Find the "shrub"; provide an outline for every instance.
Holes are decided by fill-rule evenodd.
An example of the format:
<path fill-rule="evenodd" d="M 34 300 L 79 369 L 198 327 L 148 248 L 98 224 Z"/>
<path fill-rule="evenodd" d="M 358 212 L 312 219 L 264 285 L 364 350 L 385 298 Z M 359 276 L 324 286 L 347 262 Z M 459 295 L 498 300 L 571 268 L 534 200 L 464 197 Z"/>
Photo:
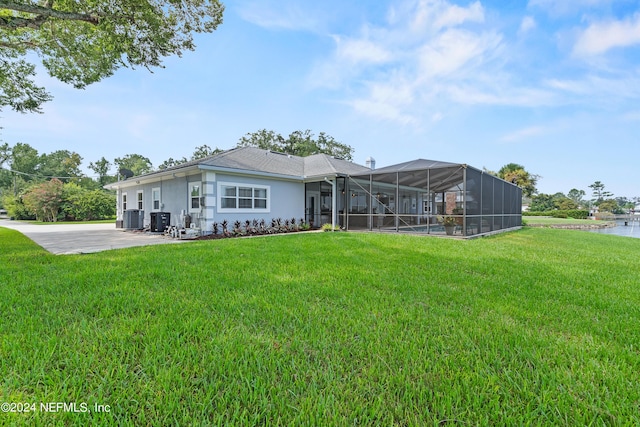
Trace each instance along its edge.
<path fill-rule="evenodd" d="M 271 220 L 271 226 L 267 227 L 267 222 L 263 219 L 259 220 L 255 219 L 251 221 L 247 219 L 243 222 L 236 220 L 233 224 L 231 232 L 228 231 L 229 223 L 226 219 L 219 223 L 215 221 L 212 225 L 212 234 L 208 237 L 203 235 L 202 238 L 215 238 L 236 237 L 270 234 L 274 234 L 308 230 L 312 227 L 302 219 L 297 225 L 295 218 L 283 220 L 280 218 L 275 218 Z M 322 227 L 329 227 L 331 230 L 331 224 L 326 224 Z M 340 229 L 336 226 L 335 231 Z"/>
<path fill-rule="evenodd" d="M 49 181 L 34 185 L 22 196 L 22 200 L 26 208 L 35 214 L 38 220 L 46 222 L 53 222 L 57 221 L 59 212 L 63 201 L 63 183 L 59 180 L 55 178 Z"/>
<path fill-rule="evenodd" d="M 5 195 L 3 198 L 3 203 L 4 207 L 7 211 L 9 217 L 18 220 L 31 220 L 35 219 L 35 214 L 32 212 L 25 206 L 20 197 L 16 197 L 12 195 Z"/>
<path fill-rule="evenodd" d="M 337 224 L 335 227 L 330 224 L 331 223 L 326 223 L 321 226 L 321 229 L 326 232 L 329 231 L 340 231 L 340 228 Z"/>
<path fill-rule="evenodd" d="M 575 209 L 577 210 L 556 210 L 533 212 L 523 212 L 523 216 L 549 216 L 557 218 L 587 219 L 589 212 L 586 210 Z"/>
<path fill-rule="evenodd" d="M 112 217 L 116 214 L 116 203 L 115 196 L 102 190 L 93 190 L 89 191 L 81 189 L 82 191 L 74 193 L 65 201 L 67 206 L 67 215 L 73 219 L 78 220 L 91 220 L 104 219 Z"/>

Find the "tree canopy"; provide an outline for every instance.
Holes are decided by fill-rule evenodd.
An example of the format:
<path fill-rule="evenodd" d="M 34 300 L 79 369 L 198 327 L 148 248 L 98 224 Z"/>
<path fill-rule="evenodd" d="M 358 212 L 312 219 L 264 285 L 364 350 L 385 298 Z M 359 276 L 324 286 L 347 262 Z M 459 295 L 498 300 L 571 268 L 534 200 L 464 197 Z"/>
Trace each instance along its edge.
<path fill-rule="evenodd" d="M 119 172 L 124 169 L 131 171 L 135 175 L 139 175 L 151 172 L 153 169 L 152 161 L 148 158 L 139 154 L 128 154 L 120 158 L 115 158 L 114 163 L 118 168 Z"/>
<path fill-rule="evenodd" d="M 352 160 L 352 155 L 354 150 L 351 146 L 341 143 L 323 132 L 320 132 L 316 140 L 314 134 L 309 130 L 302 131 L 298 130 L 293 132 L 286 138 L 270 130 L 263 129 L 256 132 L 248 133 L 239 140 L 237 147 L 243 147 L 250 146 L 304 157 L 310 155 L 322 153 L 346 160 Z"/>
<path fill-rule="evenodd" d="M 19 112 L 38 112 L 43 102 L 52 99 L 45 89 L 34 84 L 35 65 L 31 63 L 29 53 L 34 53 L 39 57 L 50 75 L 77 88 L 81 88 L 110 76 L 121 67 L 161 67 L 163 58 L 173 55 L 181 55 L 183 51 L 194 50 L 193 33 L 212 33 L 222 22 L 224 7 L 220 0 L 126 0 L 81 2 L 69 0 L 0 0 L 0 107 L 8 106 Z"/>
<path fill-rule="evenodd" d="M 593 199 L 594 203 L 597 205 L 601 204 L 605 199 L 609 199 L 613 197 L 613 193 L 605 191 L 605 185 L 600 181 L 596 181 L 588 187 L 592 189 Z"/>
<path fill-rule="evenodd" d="M 530 197 L 537 191 L 536 186 L 539 176 L 532 174 L 525 170 L 524 166 L 514 163 L 509 163 L 501 168 L 496 175 L 505 180 L 513 183 L 521 187 L 524 197 Z"/>

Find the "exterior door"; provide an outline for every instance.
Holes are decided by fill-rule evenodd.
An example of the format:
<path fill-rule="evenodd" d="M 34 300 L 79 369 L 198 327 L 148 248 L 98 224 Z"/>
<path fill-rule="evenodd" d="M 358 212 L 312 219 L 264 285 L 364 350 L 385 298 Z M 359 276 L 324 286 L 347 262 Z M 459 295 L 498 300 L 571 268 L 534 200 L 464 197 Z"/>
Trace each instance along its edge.
<path fill-rule="evenodd" d="M 306 221 L 314 227 L 320 226 L 321 205 L 320 196 L 320 191 L 306 191 L 306 204 L 305 209 L 306 217 Z"/>

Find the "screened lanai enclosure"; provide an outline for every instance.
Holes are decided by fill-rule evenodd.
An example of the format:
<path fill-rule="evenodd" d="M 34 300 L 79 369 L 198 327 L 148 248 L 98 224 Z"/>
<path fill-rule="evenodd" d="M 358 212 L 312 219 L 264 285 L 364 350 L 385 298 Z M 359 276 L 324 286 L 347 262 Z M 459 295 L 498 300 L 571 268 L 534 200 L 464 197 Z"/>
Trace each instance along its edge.
<path fill-rule="evenodd" d="M 468 165 L 420 159 L 353 175 L 337 177 L 335 182 L 317 183 L 319 199 L 324 209 L 323 223 L 335 221 L 342 227 L 348 230 L 386 231 L 466 236 L 472 236 L 495 232 L 521 226 L 521 215 L 522 193 L 519 187 Z M 333 217 L 333 205 L 337 209 Z"/>

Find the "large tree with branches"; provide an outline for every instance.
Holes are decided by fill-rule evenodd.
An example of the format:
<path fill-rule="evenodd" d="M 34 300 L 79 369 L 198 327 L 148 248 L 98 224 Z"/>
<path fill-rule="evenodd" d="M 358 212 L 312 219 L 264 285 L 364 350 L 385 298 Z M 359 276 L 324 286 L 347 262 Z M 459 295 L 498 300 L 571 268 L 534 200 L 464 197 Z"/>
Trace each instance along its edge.
<path fill-rule="evenodd" d="M 0 0 L 0 108 L 7 105 L 17 111 L 28 112 L 40 111 L 42 103 L 52 99 L 45 89 L 34 82 L 35 65 L 29 61 L 35 57 L 27 54 L 33 53 L 40 57 L 50 75 L 77 88 L 81 88 L 112 75 L 119 67 L 161 67 L 163 58 L 172 55 L 181 55 L 183 51 L 195 49 L 193 34 L 213 32 L 222 22 L 224 7 L 219 0 L 99 0 L 86 1 L 65 0 Z"/>

